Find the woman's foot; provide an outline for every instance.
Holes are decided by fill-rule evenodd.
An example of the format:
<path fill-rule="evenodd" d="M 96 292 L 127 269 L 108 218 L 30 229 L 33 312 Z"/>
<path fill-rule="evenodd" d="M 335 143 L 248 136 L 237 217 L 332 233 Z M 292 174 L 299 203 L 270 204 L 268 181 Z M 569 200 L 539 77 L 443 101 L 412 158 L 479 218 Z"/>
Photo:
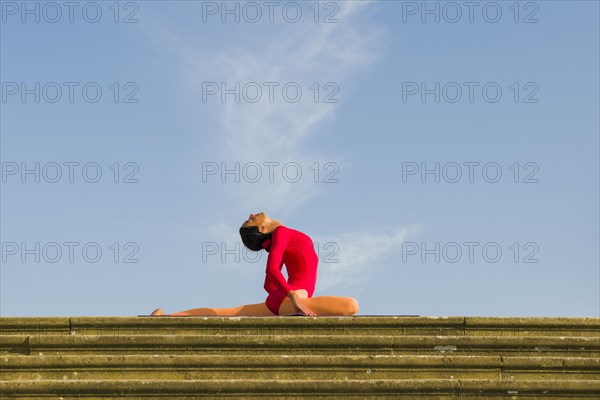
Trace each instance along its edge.
<path fill-rule="evenodd" d="M 164 310 L 163 312 L 162 308 L 158 308 L 152 312 L 151 315 L 152 316 L 160 316 L 164 315 Z"/>

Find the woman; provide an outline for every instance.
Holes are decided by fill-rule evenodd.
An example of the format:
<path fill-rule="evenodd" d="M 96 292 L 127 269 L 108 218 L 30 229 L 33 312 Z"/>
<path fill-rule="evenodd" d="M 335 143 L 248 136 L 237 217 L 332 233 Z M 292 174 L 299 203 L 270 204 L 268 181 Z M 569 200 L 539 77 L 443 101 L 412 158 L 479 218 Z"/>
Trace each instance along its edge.
<path fill-rule="evenodd" d="M 314 250 L 314 245 L 310 237 L 299 231 L 287 227 L 278 221 L 269 218 L 265 213 L 250 214 L 249 218 L 243 223 L 239 230 L 242 241 L 247 248 L 254 251 L 266 250 L 268 255 L 264 288 L 269 294 L 265 302 L 228 308 L 197 308 L 165 315 L 161 308 L 156 309 L 151 316 L 192 316 L 196 315 L 239 316 L 265 316 L 298 314 L 312 316 L 323 315 L 352 316 L 358 312 L 358 303 L 356 299 L 349 297 L 325 296 L 312 297 L 316 282 L 318 258 Z M 288 273 L 288 282 L 280 271 L 284 263 Z"/>

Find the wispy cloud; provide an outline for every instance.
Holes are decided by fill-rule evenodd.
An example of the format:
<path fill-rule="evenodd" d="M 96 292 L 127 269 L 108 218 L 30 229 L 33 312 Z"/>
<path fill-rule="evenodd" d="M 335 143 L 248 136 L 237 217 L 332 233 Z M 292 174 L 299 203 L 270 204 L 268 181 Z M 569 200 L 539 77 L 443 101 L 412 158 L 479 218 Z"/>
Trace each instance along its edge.
<path fill-rule="evenodd" d="M 196 99 L 202 99 L 202 85 L 206 82 L 226 83 L 229 90 L 238 82 L 243 85 L 254 81 L 263 87 L 263 97 L 256 103 L 243 101 L 236 103 L 230 95 L 224 104 L 217 98 L 210 104 L 203 104 L 202 108 L 213 107 L 215 120 L 221 129 L 208 135 L 203 127 L 198 127 L 198 134 L 205 141 L 216 143 L 213 158 L 225 161 L 259 162 L 299 163 L 307 176 L 309 166 L 314 162 L 336 162 L 341 168 L 351 163 L 340 155 L 315 147 L 307 147 L 306 142 L 317 133 L 330 136 L 336 132 L 319 131 L 325 121 L 334 117 L 337 109 L 342 106 L 352 91 L 354 77 L 383 58 L 387 47 L 385 43 L 387 28 L 377 23 L 371 18 L 370 9 L 378 6 L 375 1 L 337 2 L 339 10 L 331 16 L 340 22 L 334 23 L 314 22 L 312 12 L 305 6 L 305 16 L 297 23 L 289 23 L 280 19 L 275 23 L 234 23 L 232 18 L 228 23 L 215 23 L 169 26 L 168 20 L 154 20 L 148 15 L 143 26 L 152 41 L 163 51 L 174 55 L 181 66 L 181 79 L 198 93 Z M 267 207 L 275 214 L 287 213 L 319 194 L 322 187 L 307 178 L 293 184 L 280 178 L 271 183 L 264 181 L 251 185 L 227 185 L 228 196 L 243 198 L 249 210 Z M 296 82 L 302 87 L 302 99 L 295 103 L 282 100 L 281 87 L 290 82 Z M 333 93 L 331 88 L 322 88 L 326 82 L 334 82 L 340 90 L 334 96 L 340 103 L 324 103 L 324 96 Z M 279 82 L 274 103 L 270 102 L 265 82 Z M 310 87 L 317 81 L 320 86 L 320 99 L 315 103 Z M 329 8 L 321 11 L 321 20 L 331 12 Z M 200 7 L 188 9 L 200 13 Z"/>
<path fill-rule="evenodd" d="M 386 257 L 396 254 L 400 256 L 402 243 L 421 232 L 421 225 L 414 224 L 406 227 L 383 227 L 374 231 L 349 232 L 334 236 L 314 236 L 313 240 L 319 250 L 319 259 L 317 289 L 320 295 L 325 295 L 328 290 L 345 288 L 350 289 L 358 287 L 372 278 L 373 273 L 383 268 L 381 263 Z"/>
<path fill-rule="evenodd" d="M 363 12 L 373 2 L 339 2 L 338 23 L 314 23 L 311 17 L 306 17 L 296 24 L 282 22 L 265 27 L 239 24 L 237 34 L 224 39 L 209 52 L 178 43 L 184 61 L 186 78 L 200 89 L 205 81 L 226 82 L 229 89 L 238 81 L 243 85 L 249 82 L 278 82 L 274 102 L 270 102 L 264 85 L 262 98 L 256 104 L 243 101 L 236 103 L 230 95 L 225 103 L 215 102 L 215 116 L 221 129 L 217 136 L 223 145 L 220 157 L 227 160 L 264 162 L 273 161 L 282 163 L 295 162 L 301 165 L 306 175 L 308 166 L 317 161 L 333 161 L 343 166 L 345 161 L 338 154 L 327 154 L 322 150 L 306 147 L 306 141 L 314 135 L 325 121 L 334 116 L 337 108 L 343 105 L 343 97 L 352 87 L 351 78 L 357 73 L 365 70 L 383 57 L 385 50 L 383 36 L 385 29 L 370 20 L 368 14 Z M 255 185 L 230 185 L 231 196 L 243 196 L 250 209 L 268 207 L 272 213 L 289 212 L 318 194 L 320 187 L 310 179 L 303 179 L 293 184 L 280 178 L 272 182 L 261 182 Z M 281 87 L 290 82 L 297 82 L 302 89 L 302 99 L 295 103 L 282 100 Z M 335 82 L 340 91 L 335 95 L 341 103 L 323 103 L 323 96 L 333 92 L 323 89 L 324 82 Z M 315 81 L 321 86 L 320 101 L 315 102 L 310 87 Z M 333 133 L 321 131 L 324 136 Z"/>

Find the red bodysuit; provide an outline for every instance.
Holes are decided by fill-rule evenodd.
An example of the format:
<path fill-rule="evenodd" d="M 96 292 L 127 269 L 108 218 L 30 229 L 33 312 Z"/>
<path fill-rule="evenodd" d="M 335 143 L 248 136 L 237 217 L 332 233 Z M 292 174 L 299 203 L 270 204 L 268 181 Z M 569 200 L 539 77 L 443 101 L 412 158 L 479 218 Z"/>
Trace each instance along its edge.
<path fill-rule="evenodd" d="M 280 225 L 273 231 L 267 263 L 264 288 L 269 294 L 266 300 L 266 305 L 275 315 L 279 315 L 279 307 L 291 289 L 306 289 L 309 299 L 313 295 L 316 283 L 318 258 L 312 241 L 309 236 L 299 231 Z M 287 283 L 281 271 L 283 264 L 287 266 L 288 280 Z"/>

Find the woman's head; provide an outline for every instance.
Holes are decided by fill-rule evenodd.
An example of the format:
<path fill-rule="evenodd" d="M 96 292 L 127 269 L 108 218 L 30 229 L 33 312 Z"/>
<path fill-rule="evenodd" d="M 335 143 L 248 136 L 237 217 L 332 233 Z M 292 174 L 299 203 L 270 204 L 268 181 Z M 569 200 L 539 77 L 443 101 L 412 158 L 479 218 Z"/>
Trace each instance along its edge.
<path fill-rule="evenodd" d="M 240 227 L 239 231 L 243 244 L 249 249 L 255 251 L 259 251 L 264 248 L 268 252 L 270 247 L 271 233 L 262 233 L 259 231 L 257 226 L 253 226 L 249 227 Z"/>
<path fill-rule="evenodd" d="M 248 227 L 257 226 L 260 232 L 264 233 L 268 233 L 267 230 L 267 226 L 272 220 L 263 212 L 261 212 L 256 214 L 252 213 L 249 216 L 247 220 L 243 223 L 241 227 Z"/>
<path fill-rule="evenodd" d="M 255 214 L 251 213 L 249 217 L 242 225 L 239 230 L 242 241 L 245 246 L 251 250 L 258 251 L 265 249 L 268 253 L 270 247 L 272 232 L 275 228 L 282 224 L 277 221 L 271 219 L 263 212 Z"/>

